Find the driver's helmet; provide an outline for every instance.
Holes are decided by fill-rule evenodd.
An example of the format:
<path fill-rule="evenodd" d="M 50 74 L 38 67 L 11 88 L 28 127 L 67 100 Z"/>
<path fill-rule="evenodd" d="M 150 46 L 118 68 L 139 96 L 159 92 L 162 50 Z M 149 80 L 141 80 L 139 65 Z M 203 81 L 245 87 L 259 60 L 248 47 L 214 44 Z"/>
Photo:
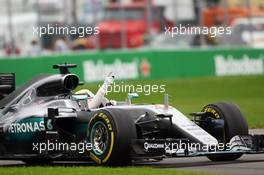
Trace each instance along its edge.
<path fill-rule="evenodd" d="M 93 98 L 94 96 L 94 95 L 90 90 L 86 89 L 83 89 L 78 91 L 74 94 L 79 95 L 87 95 L 89 99 L 90 98 Z"/>

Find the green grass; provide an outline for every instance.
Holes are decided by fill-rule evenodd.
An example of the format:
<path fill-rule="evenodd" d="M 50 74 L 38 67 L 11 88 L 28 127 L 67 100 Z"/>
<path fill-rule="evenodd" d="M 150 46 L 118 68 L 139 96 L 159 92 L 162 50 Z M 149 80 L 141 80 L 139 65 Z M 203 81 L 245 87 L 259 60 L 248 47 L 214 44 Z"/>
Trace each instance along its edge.
<path fill-rule="evenodd" d="M 152 85 L 155 84 L 159 85 L 166 84 L 166 92 L 170 94 L 171 98 L 170 104 L 174 106 L 184 113 L 187 114 L 196 111 L 200 111 L 204 105 L 215 102 L 223 101 L 235 103 L 239 105 L 247 120 L 251 128 L 264 128 L 264 75 L 260 76 L 242 76 L 220 77 L 186 79 L 170 80 L 158 80 L 130 81 L 126 81 L 122 84 L 131 84 L 135 85 L 139 84 L 144 85 L 148 84 Z M 140 97 L 133 102 L 138 103 L 163 103 L 163 93 L 153 93 L 149 95 L 144 95 L 144 93 L 139 93 Z M 126 93 L 111 93 L 106 96 L 110 99 L 123 100 L 126 98 Z M 94 93 L 98 88 L 98 84 L 93 84 L 85 87 L 91 89 Z M 120 84 L 122 82 L 116 82 L 116 84 Z"/>
<path fill-rule="evenodd" d="M 5 175 L 3 174 L 14 175 L 57 175 L 61 174 L 66 175 L 116 175 L 147 175 L 145 174 L 154 175 L 206 175 L 207 173 L 186 172 L 178 171 L 174 170 L 176 169 L 168 169 L 146 168 L 134 167 L 120 168 L 98 167 L 65 167 L 59 166 L 57 167 L 18 167 L 4 168 L 0 168 L 0 174 Z"/>

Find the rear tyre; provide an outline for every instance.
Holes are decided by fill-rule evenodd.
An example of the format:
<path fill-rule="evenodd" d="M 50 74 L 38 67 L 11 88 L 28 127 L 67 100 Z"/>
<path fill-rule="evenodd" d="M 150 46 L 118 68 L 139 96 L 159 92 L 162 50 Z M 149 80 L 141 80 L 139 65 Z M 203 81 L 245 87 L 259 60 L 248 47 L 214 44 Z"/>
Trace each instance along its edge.
<path fill-rule="evenodd" d="M 204 120 L 211 121 L 211 118 L 212 119 L 216 121 L 215 123 L 221 123 L 222 120 L 223 126 L 221 127 L 217 126 L 215 127 L 201 126 L 217 139 L 218 139 L 218 141 L 225 144 L 229 142 L 231 138 L 237 135 L 248 135 L 248 125 L 243 115 L 238 106 L 233 104 L 221 102 L 221 103 L 210 104 L 204 107 L 202 111 L 207 112 L 206 119 Z M 235 160 L 241 157 L 244 154 L 238 153 L 234 154 L 229 154 L 211 155 L 207 156 L 210 160 L 215 161 L 230 161 Z M 221 122 L 217 122 L 217 120 L 219 121 Z"/>
<path fill-rule="evenodd" d="M 119 111 L 115 110 L 111 110 L 111 113 L 105 110 L 101 110 L 90 120 L 87 133 L 88 140 L 92 145 L 92 150 L 90 151 L 90 155 L 91 159 L 95 161 L 98 164 L 116 166 L 124 165 L 128 165 L 131 161 L 131 140 L 136 138 L 136 130 L 135 125 L 131 118 L 123 113 Z"/>

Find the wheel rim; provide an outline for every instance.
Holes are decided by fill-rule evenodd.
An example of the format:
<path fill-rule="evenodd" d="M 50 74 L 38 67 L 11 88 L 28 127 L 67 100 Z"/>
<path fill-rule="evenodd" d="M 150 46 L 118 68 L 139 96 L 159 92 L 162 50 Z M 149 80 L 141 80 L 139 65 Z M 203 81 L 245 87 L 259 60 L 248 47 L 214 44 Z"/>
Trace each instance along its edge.
<path fill-rule="evenodd" d="M 108 146 L 108 139 L 109 137 L 107 127 L 104 122 L 98 121 L 93 125 L 90 136 L 90 143 L 92 144 L 93 150 L 94 153 L 99 156 L 104 154 Z"/>

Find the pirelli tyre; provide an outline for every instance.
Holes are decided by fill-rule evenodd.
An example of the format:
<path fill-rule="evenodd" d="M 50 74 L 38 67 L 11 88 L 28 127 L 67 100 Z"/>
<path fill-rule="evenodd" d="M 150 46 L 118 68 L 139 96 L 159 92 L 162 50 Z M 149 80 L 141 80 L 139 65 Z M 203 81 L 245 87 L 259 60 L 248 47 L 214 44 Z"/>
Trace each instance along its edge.
<path fill-rule="evenodd" d="M 210 121 L 209 117 L 215 121 L 211 123 L 216 126 L 203 126 L 207 131 L 216 138 L 217 138 L 220 143 L 224 143 L 225 144 L 229 142 L 231 138 L 237 135 L 248 135 L 248 125 L 242 113 L 237 105 L 232 104 L 228 103 L 220 102 L 221 103 L 216 103 L 207 105 L 204 107 L 202 111 L 207 113 L 205 121 Z M 234 154 L 227 154 L 211 155 L 207 156 L 210 160 L 215 161 L 230 161 L 235 160 L 241 157 L 243 155 L 240 153 L 236 153 Z"/>
<path fill-rule="evenodd" d="M 107 110 L 102 110 L 95 114 L 92 118 L 89 123 L 87 135 L 89 141 L 92 145 L 92 149 L 89 154 L 92 160 L 98 164 L 114 166 L 125 165 L 129 164 L 131 161 L 130 152 L 131 154 L 131 140 L 137 137 L 135 125 L 131 118 L 123 112 L 117 110 L 105 111 Z"/>

